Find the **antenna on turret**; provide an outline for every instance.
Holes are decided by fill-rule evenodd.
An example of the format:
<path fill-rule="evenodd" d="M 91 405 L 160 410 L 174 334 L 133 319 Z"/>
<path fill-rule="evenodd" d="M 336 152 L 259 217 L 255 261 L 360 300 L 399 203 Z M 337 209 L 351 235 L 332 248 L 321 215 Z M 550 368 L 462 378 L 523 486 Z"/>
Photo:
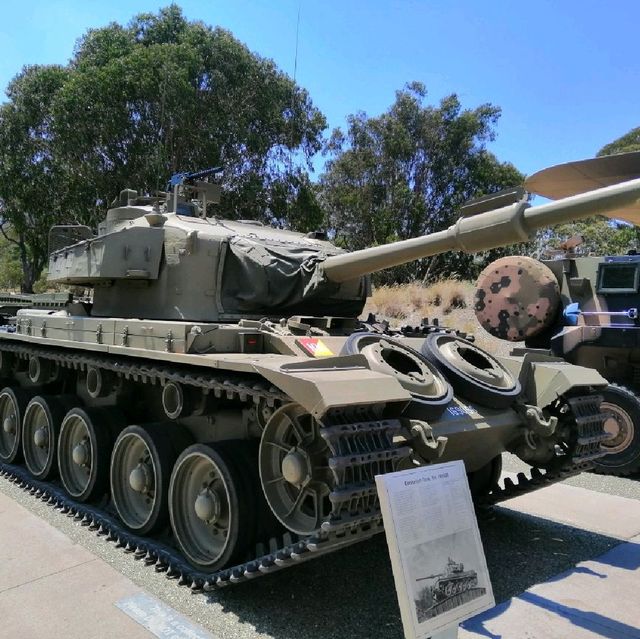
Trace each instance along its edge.
<path fill-rule="evenodd" d="M 293 81 L 291 89 L 291 120 L 289 129 L 290 135 L 289 164 L 289 171 L 293 172 L 293 121 L 295 117 L 296 85 L 299 38 L 299 32 L 301 9 L 301 2 L 299 2 L 297 15 L 296 28 L 294 60 Z"/>

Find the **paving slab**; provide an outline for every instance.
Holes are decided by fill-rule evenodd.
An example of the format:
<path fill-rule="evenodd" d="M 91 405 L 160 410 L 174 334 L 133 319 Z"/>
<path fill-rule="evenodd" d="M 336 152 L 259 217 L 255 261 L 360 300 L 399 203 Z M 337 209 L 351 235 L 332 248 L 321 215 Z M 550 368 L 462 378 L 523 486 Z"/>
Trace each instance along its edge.
<path fill-rule="evenodd" d="M 188 636 L 175 633 L 162 635 L 149 631 L 116 604 L 142 594 L 141 589 L 106 563 L 24 508 L 5 495 L 0 493 L 0 637 L 24 637 L 30 639 L 48 639 L 61 636 L 67 639 L 111 639 L 122 636 L 128 639 L 147 639 L 157 636 L 176 638 Z"/>
<path fill-rule="evenodd" d="M 623 540 L 629 540 L 595 559 L 578 563 L 574 569 L 565 572 L 544 583 L 531 587 L 521 594 L 466 622 L 459 634 L 460 639 L 487 637 L 491 639 L 591 639 L 597 637 L 616 639 L 640 639 L 640 510 L 640 501 L 614 495 L 605 495 L 586 489 L 564 484 L 555 484 L 540 491 L 514 498 L 502 504 L 501 508 L 536 516 Z"/>
<path fill-rule="evenodd" d="M 627 540 L 640 534 L 640 500 L 632 499 L 615 495 L 607 495 L 583 488 L 558 483 L 537 491 L 517 497 L 503 503 L 501 507 L 567 524 L 579 529 L 588 530 L 612 537 Z"/>
<path fill-rule="evenodd" d="M 491 639 L 591 639 L 598 637 L 612 639 L 640 639 L 640 535 L 627 543 L 621 544 L 596 559 L 579 563 L 574 569 L 561 574 L 546 583 L 535 586 L 518 596 L 466 622 L 459 633 L 459 639 L 487 637 Z"/>

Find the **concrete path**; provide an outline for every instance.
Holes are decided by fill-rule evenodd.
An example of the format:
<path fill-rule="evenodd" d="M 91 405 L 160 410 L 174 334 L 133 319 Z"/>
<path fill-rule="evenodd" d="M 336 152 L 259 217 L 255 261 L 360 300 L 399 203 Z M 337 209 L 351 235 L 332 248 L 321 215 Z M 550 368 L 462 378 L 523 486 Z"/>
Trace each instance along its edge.
<path fill-rule="evenodd" d="M 578 528 L 589 530 L 627 541 L 595 559 L 578 563 L 576 567 L 507 601 L 465 623 L 459 634 L 461 639 L 486 637 L 490 639 L 583 639 L 598 637 L 613 639 L 640 639 L 640 501 L 612 495 L 605 495 L 581 488 L 558 484 L 541 491 L 510 500 L 502 507 L 546 518 Z"/>
<path fill-rule="evenodd" d="M 0 639 L 18 637 L 80 639 L 116 638 L 211 639 L 326 639 L 334 636 L 399 638 L 402 632 L 385 542 L 382 537 L 309 564 L 236 588 L 196 597 L 128 556 L 9 483 L 0 484 L 0 550 Z M 562 484 L 511 500 L 496 509 L 496 521 L 483 524 L 485 546 L 496 591 L 514 580 L 523 585 L 508 591 L 513 597 L 480 616 L 468 621 L 459 633 L 460 639 L 582 639 L 600 637 L 611 639 L 640 639 L 640 500 Z M 337 585 L 341 596 L 337 599 L 331 590 Z M 529 574 L 519 582 L 520 572 Z M 559 567 L 552 571 L 545 562 Z"/>
<path fill-rule="evenodd" d="M 179 617 L 167 612 L 168 607 L 151 598 L 139 599 L 142 592 L 135 584 L 90 552 L 73 542 L 65 535 L 0 492 L 0 638 L 50 639 L 56 637 L 71 639 L 113 639 L 123 637 L 130 639 L 148 639 L 152 637 L 165 637 L 173 639 L 190 636 L 185 632 L 159 627 L 157 623 L 152 627 L 153 633 L 143 627 L 146 611 L 159 604 L 152 617 L 172 621 Z M 203 632 L 200 637 L 211 637 Z"/>

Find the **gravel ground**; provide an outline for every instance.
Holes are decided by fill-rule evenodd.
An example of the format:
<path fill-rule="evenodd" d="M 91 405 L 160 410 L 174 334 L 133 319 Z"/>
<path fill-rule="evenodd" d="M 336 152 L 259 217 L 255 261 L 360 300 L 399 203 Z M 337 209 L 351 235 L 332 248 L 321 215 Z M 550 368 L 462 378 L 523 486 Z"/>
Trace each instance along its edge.
<path fill-rule="evenodd" d="M 401 623 L 384 535 L 323 558 L 244 584 L 207 595 L 194 595 L 114 547 L 78 524 L 4 479 L 0 479 L 0 490 L 104 560 L 141 587 L 212 632 L 216 637 L 300 639 L 318 639 L 345 634 L 355 638 L 363 637 L 402 638 Z M 577 562 L 598 556 L 618 544 L 618 540 L 497 507 L 492 513 L 481 517 L 480 527 L 497 602 L 503 601 L 538 583 L 574 566 Z M 639 482 L 624 478 L 613 483 L 614 492 L 639 498 Z M 511 460 L 507 460 L 508 470 L 520 470 Z M 587 474 L 581 480 L 592 481 Z"/>

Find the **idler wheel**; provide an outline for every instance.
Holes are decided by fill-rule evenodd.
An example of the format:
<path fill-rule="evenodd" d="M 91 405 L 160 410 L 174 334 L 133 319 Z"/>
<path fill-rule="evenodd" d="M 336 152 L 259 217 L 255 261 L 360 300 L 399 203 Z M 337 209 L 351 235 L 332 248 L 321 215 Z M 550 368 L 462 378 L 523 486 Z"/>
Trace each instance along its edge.
<path fill-rule="evenodd" d="M 56 447 L 62 421 L 68 409 L 75 403 L 72 398 L 36 396 L 29 403 L 25 409 L 22 428 L 22 444 L 25 462 L 30 473 L 37 479 L 44 480 L 53 477 L 57 471 L 57 462 Z"/>
<path fill-rule="evenodd" d="M 467 399 L 480 405 L 495 408 L 505 408 L 511 405 L 522 391 L 519 380 L 514 377 L 509 370 L 490 354 L 464 339 L 448 333 L 433 333 L 427 337 L 422 346 L 422 354 L 446 375 L 453 385 L 456 392 Z"/>
<path fill-rule="evenodd" d="M 172 431 L 180 428 L 173 424 L 149 424 L 144 426 L 132 425 L 125 428 L 119 435 L 114 445 L 111 457 L 110 480 L 112 498 L 121 520 L 128 529 L 143 535 L 160 530 L 168 522 L 168 509 L 167 498 L 171 473 L 175 462 L 186 441 L 179 441 Z"/>
<path fill-rule="evenodd" d="M 101 496 L 107 492 L 109 484 L 110 455 L 113 444 L 113 432 L 118 429 L 122 429 L 123 424 L 117 415 L 107 409 L 92 408 L 88 409 L 73 408 L 65 417 L 62 423 L 58 443 L 58 464 L 61 480 L 67 492 L 76 499 L 82 502 L 90 501 Z"/>
<path fill-rule="evenodd" d="M 440 416 L 453 396 L 453 390 L 444 375 L 420 353 L 402 342 L 374 333 L 355 333 L 348 338 L 343 349 L 343 354 L 364 354 L 372 370 L 387 374 L 397 379 L 401 386 L 411 393 L 412 401 L 402 416 L 423 419 L 434 419 Z"/>
<path fill-rule="evenodd" d="M 275 412 L 264 429 L 260 445 L 259 466 L 262 487 L 268 503 L 278 520 L 288 529 L 299 534 L 309 534 L 318 529 L 331 510 L 329 496 L 334 483 L 332 474 L 328 466 L 329 449 L 321 436 L 318 422 L 298 404 L 288 404 Z"/>
<path fill-rule="evenodd" d="M 31 397 L 28 393 L 18 388 L 5 387 L 0 392 L 0 460 L 6 463 L 13 463 L 21 460 L 22 455 L 21 444 L 21 429 L 24 412 Z"/>
<path fill-rule="evenodd" d="M 602 449 L 607 452 L 605 456 L 594 461 L 596 473 L 626 475 L 640 470 L 640 401 L 637 396 L 625 387 L 612 384 L 604 389 L 599 389 L 598 393 L 604 397 L 600 407 L 601 412 L 609 413 L 610 417 L 605 421 L 604 428 L 610 435 L 609 439 L 602 442 Z"/>
<path fill-rule="evenodd" d="M 241 469 L 242 459 L 235 447 L 247 442 L 224 442 L 212 445 L 195 444 L 185 449 L 176 462 L 171 478 L 169 493 L 169 508 L 172 530 L 183 553 L 190 563 L 198 569 L 209 571 L 222 568 L 241 559 L 255 535 L 255 500 L 242 476 L 248 469 Z"/>

